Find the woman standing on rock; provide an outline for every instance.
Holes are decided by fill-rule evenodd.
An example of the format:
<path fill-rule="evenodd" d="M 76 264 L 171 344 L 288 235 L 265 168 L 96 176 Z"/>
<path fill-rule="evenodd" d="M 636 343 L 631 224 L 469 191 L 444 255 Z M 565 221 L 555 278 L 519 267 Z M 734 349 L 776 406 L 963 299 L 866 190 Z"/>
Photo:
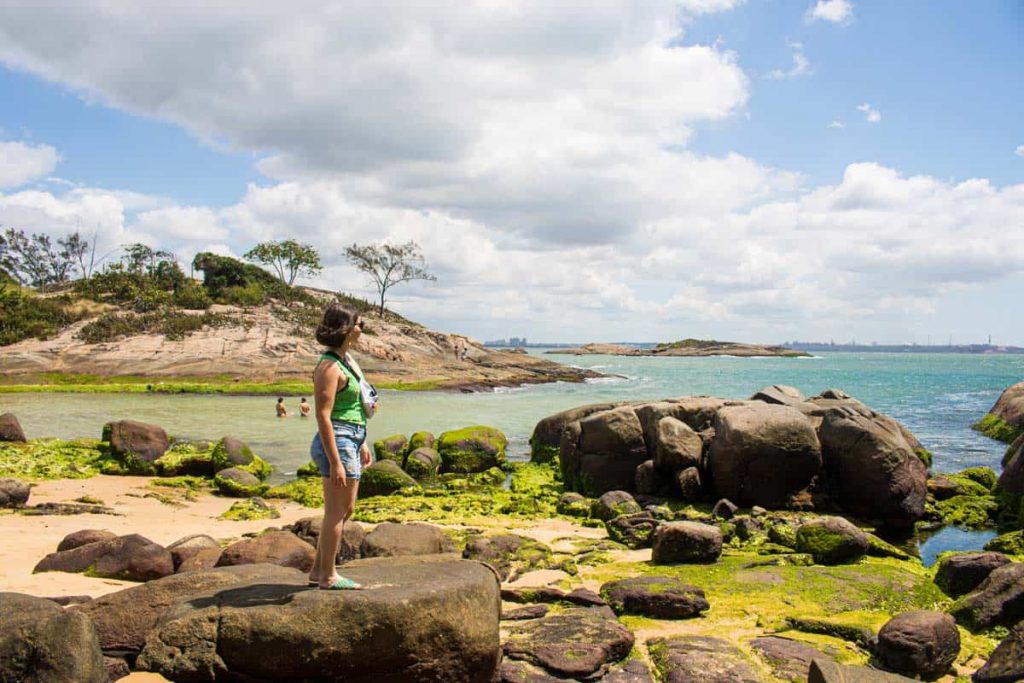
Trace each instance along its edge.
<path fill-rule="evenodd" d="M 336 573 L 335 562 L 345 523 L 353 514 L 362 468 L 371 462 L 371 454 L 365 443 L 367 415 L 362 403 L 360 385 L 361 369 L 347 353 L 363 333 L 364 323 L 356 309 L 338 302 L 329 305 L 316 332 L 316 340 L 326 347 L 314 372 L 315 412 L 318 430 L 311 443 L 311 456 L 323 478 L 324 516 L 314 564 L 310 574 L 310 582 L 326 590 L 359 589 L 359 584 Z"/>

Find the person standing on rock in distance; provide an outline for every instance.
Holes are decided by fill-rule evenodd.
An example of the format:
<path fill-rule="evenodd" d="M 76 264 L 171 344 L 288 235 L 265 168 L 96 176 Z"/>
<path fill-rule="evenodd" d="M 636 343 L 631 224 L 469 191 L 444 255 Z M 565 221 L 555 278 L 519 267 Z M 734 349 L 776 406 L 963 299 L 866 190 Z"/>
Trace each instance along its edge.
<path fill-rule="evenodd" d="M 314 397 L 317 432 L 311 443 L 311 456 L 323 478 L 324 516 L 314 564 L 310 574 L 310 582 L 326 590 L 359 589 L 361 585 L 336 573 L 335 562 L 345 523 L 353 514 L 362 468 L 371 463 L 371 454 L 365 442 L 367 416 L 361 399 L 360 378 L 364 374 L 348 353 L 361 335 L 365 325 L 357 310 L 338 301 L 328 306 L 316 331 L 316 340 L 327 348 L 314 370 Z"/>

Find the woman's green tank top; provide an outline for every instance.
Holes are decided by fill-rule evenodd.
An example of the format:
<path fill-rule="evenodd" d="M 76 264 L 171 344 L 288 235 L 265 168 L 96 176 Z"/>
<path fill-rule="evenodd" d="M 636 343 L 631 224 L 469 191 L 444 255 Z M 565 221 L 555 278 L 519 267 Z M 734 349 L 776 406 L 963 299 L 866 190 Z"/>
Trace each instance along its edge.
<path fill-rule="evenodd" d="M 318 364 L 324 360 L 332 360 L 348 378 L 345 388 L 336 393 L 334 404 L 331 414 L 331 420 L 352 423 L 362 425 L 366 425 L 366 417 L 362 404 L 359 380 L 334 354 L 324 354 L 320 358 Z"/>

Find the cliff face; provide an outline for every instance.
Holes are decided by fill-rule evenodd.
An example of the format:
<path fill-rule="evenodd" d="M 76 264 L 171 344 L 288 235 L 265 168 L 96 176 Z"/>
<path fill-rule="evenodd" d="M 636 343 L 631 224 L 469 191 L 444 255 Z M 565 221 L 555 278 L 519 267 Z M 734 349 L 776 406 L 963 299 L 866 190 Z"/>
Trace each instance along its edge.
<path fill-rule="evenodd" d="M 86 344 L 76 336 L 88 320 L 74 324 L 48 340 L 27 340 L 0 348 L 0 375 L 8 375 L 8 380 L 51 372 L 108 376 L 140 375 L 158 378 L 233 376 L 245 381 L 266 381 L 309 377 L 321 349 L 311 334 L 297 333 L 296 325 L 275 315 L 268 306 L 245 309 L 220 305 L 212 307 L 211 312 L 228 314 L 235 322 L 218 328 L 204 328 L 177 342 L 159 334 L 139 334 L 109 342 Z M 391 387 L 414 384 L 415 388 L 472 389 L 556 381 L 579 381 L 599 375 L 523 354 L 488 349 L 468 338 L 466 360 L 455 359 L 455 340 L 464 337 L 433 331 L 414 323 L 383 320 L 367 314 L 368 333 L 364 333 L 354 354 L 372 382 Z"/>

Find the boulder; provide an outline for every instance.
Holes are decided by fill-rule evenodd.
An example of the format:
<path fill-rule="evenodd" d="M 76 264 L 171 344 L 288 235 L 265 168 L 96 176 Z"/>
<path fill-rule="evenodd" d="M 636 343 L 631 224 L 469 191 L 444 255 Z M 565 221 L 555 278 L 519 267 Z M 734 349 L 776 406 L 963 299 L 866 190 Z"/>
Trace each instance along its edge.
<path fill-rule="evenodd" d="M 108 679 L 111 683 L 125 677 L 129 676 L 131 672 L 130 668 L 126 660 L 120 657 L 113 657 L 103 656 L 103 659 Z"/>
<path fill-rule="evenodd" d="M 938 501 L 943 501 L 964 493 L 963 488 L 959 483 L 949 478 L 948 476 L 940 474 L 929 478 L 926 483 L 927 491 L 930 494 Z"/>
<path fill-rule="evenodd" d="M 887 669 L 912 677 L 919 676 L 926 680 L 933 680 L 945 674 L 958 656 L 961 645 L 956 623 L 950 615 L 940 612 L 928 610 L 917 610 L 899 614 L 892 618 L 879 631 L 874 652 Z"/>
<path fill-rule="evenodd" d="M 488 537 L 479 536 L 468 540 L 462 554 L 463 558 L 485 562 L 496 570 L 502 581 L 507 581 L 510 575 L 541 568 L 545 568 L 551 563 L 551 549 L 543 543 L 514 533 Z"/>
<path fill-rule="evenodd" d="M 935 583 L 948 595 L 952 597 L 958 597 L 974 590 L 986 579 L 993 570 L 1010 562 L 1009 558 L 999 552 L 973 552 L 947 555 L 939 559 L 934 579 Z"/>
<path fill-rule="evenodd" d="M 363 469 L 360 480 L 359 495 L 367 497 L 392 494 L 404 489 L 419 488 L 419 483 L 404 471 L 398 463 L 392 460 L 380 460 Z"/>
<path fill-rule="evenodd" d="M 1011 627 L 1024 618 L 1024 563 L 1010 563 L 994 569 L 989 575 L 975 590 L 959 599 L 949 610 L 958 623 L 972 630 L 988 629 L 997 626 Z"/>
<path fill-rule="evenodd" d="M 176 568 L 175 572 L 178 574 L 202 570 L 208 570 L 217 567 L 223 552 L 218 546 L 217 548 L 202 548 L 197 552 L 186 557 Z"/>
<path fill-rule="evenodd" d="M 1018 497 L 1024 495 L 1024 449 L 1018 449 L 1016 453 L 1006 462 L 996 484 L 996 488 L 1000 493 Z"/>
<path fill-rule="evenodd" d="M 377 461 L 389 460 L 396 462 L 401 466 L 408 448 L 409 441 L 403 434 L 396 434 L 373 442 L 373 452 Z"/>
<path fill-rule="evenodd" d="M 653 453 L 655 465 L 664 473 L 674 473 L 687 468 L 700 466 L 703 449 L 703 441 L 699 435 L 685 423 L 673 416 L 666 416 L 659 420 L 654 431 Z"/>
<path fill-rule="evenodd" d="M 509 625 L 509 634 L 504 646 L 504 654 L 508 659 L 524 661 L 543 668 L 547 673 L 563 678 L 583 679 L 602 672 L 610 664 L 626 657 L 634 645 L 634 635 L 613 617 L 608 616 L 600 610 L 584 608 L 572 608 L 557 614 L 530 621 Z"/>
<path fill-rule="evenodd" d="M 637 615 L 659 619 L 683 619 L 696 617 L 708 610 L 710 606 L 702 589 L 684 583 L 677 578 L 661 576 L 640 576 L 608 582 L 600 588 L 601 595 L 617 614 Z"/>
<path fill-rule="evenodd" d="M 1010 445 L 1007 449 L 1001 461 L 1001 464 L 1004 468 L 1014 456 L 1024 451 L 1024 433 L 1021 433 Z"/>
<path fill-rule="evenodd" d="M 704 563 L 714 563 L 721 554 L 723 541 L 722 533 L 718 527 L 702 523 L 701 522 L 670 522 L 659 525 L 654 534 L 652 560 L 653 564 Z"/>
<path fill-rule="evenodd" d="M 0 598 L 0 680 L 14 682 L 23 681 L 37 683 L 106 683 L 108 677 L 95 629 L 89 619 L 83 615 L 65 611 L 55 603 L 45 599 L 17 593 L 3 592 Z"/>
<path fill-rule="evenodd" d="M 724 405 L 737 403 L 713 397 L 702 396 L 698 397 L 686 397 L 637 405 L 634 408 L 642 427 L 644 438 L 648 446 L 648 456 L 654 459 L 657 440 L 657 428 L 660 420 L 666 417 L 672 417 L 686 424 L 695 432 L 700 432 L 712 426 L 717 411 Z"/>
<path fill-rule="evenodd" d="M 431 432 L 423 431 L 413 433 L 409 440 L 407 448 L 407 452 L 411 453 L 419 448 L 426 448 L 435 449 L 436 438 Z M 556 437 L 556 447 L 557 445 L 557 435 Z"/>
<path fill-rule="evenodd" d="M 0 442 L 26 442 L 26 437 L 19 422 L 13 413 L 5 413 L 0 416 Z"/>
<path fill-rule="evenodd" d="M 469 683 L 490 683 L 500 660 L 499 625 L 500 601 L 494 574 L 479 563 L 447 558 L 406 557 L 354 561 L 345 566 L 345 575 L 365 586 L 368 590 L 331 592 L 284 584 L 261 583 L 221 589 L 204 600 L 183 601 L 165 612 L 148 636 L 136 668 L 160 674 L 171 680 L 290 680 L 403 681 L 465 681 Z"/>
<path fill-rule="evenodd" d="M 420 479 L 429 478 L 437 475 L 440 470 L 441 464 L 441 458 L 439 453 L 431 447 L 420 447 L 411 451 L 406 458 L 405 467 L 405 471 L 415 479 Z"/>
<path fill-rule="evenodd" d="M 738 510 L 738 507 L 728 499 L 723 498 L 717 501 L 713 507 L 711 513 L 713 518 L 728 520 L 733 518 L 736 514 Z"/>
<path fill-rule="evenodd" d="M 211 459 L 215 470 L 219 470 L 234 467 L 241 467 L 250 465 L 255 461 L 255 456 L 251 448 L 241 440 L 230 436 L 223 436 L 214 447 L 211 454 Z"/>
<path fill-rule="evenodd" d="M 787 385 L 776 384 L 764 388 L 751 396 L 749 400 L 781 405 L 796 405 L 804 402 L 807 400 L 798 389 Z"/>
<path fill-rule="evenodd" d="M 703 496 L 703 489 L 701 476 L 697 467 L 689 467 L 677 473 L 676 478 L 680 497 L 683 501 L 690 502 L 694 502 L 700 500 Z"/>
<path fill-rule="evenodd" d="M 607 607 L 607 603 L 598 595 L 586 589 L 579 588 L 567 593 L 560 589 L 548 586 L 534 588 L 501 588 L 501 598 L 506 601 L 518 603 L 563 603 L 586 607 Z M 609 610 L 608 614 L 615 616 Z"/>
<path fill-rule="evenodd" d="M 221 548 L 219 544 L 213 537 L 203 534 L 197 534 L 184 537 L 166 547 L 170 553 L 176 570 L 187 560 L 197 555 L 203 550 L 216 549 L 218 552 L 218 559 Z"/>
<path fill-rule="evenodd" d="M 973 683 L 1010 683 L 1024 680 L 1024 622 L 1017 625 L 999 644 L 991 654 L 986 664 L 975 673 L 972 679 Z"/>
<path fill-rule="evenodd" d="M 101 440 L 109 443 L 111 453 L 119 462 L 127 474 L 155 474 L 154 464 L 168 449 L 170 445 L 169 439 L 164 429 L 158 426 L 130 420 L 123 420 L 106 423 L 103 428 Z"/>
<path fill-rule="evenodd" d="M 862 666 L 846 665 L 841 665 L 831 660 L 822 658 L 816 658 L 812 661 L 808 674 L 807 683 L 909 683 L 915 680 L 898 674 L 884 672 L 877 669 Z"/>
<path fill-rule="evenodd" d="M 831 657 L 805 643 L 779 636 L 766 636 L 756 638 L 750 641 L 750 647 L 768 662 L 776 677 L 788 681 L 806 681 L 812 660 L 818 659 L 832 661 Z"/>
<path fill-rule="evenodd" d="M 420 555 L 427 555 L 452 552 L 454 547 L 450 538 L 438 527 L 422 523 L 409 523 L 403 524 L 386 522 L 377 525 L 372 531 L 367 534 L 361 545 L 361 554 L 362 558 Z"/>
<path fill-rule="evenodd" d="M 68 534 L 61 540 L 56 549 L 59 552 L 70 550 L 92 543 L 117 538 L 115 533 L 105 530 L 85 529 Z"/>
<path fill-rule="evenodd" d="M 567 492 L 562 495 L 556 505 L 556 511 L 560 514 L 568 516 L 585 518 L 589 516 L 592 506 L 592 502 L 580 494 L 573 492 Z"/>
<path fill-rule="evenodd" d="M 868 520 L 874 520 L 892 528 L 906 529 L 923 517 L 927 485 L 927 469 L 903 435 L 900 425 L 890 418 L 872 412 L 846 407 L 827 411 L 819 430 L 825 468 L 838 504 L 846 511 Z"/>
<path fill-rule="evenodd" d="M 993 437 L 1010 442 L 1019 436 L 1024 428 L 1024 380 L 1005 389 L 984 419 L 974 427 Z"/>
<path fill-rule="evenodd" d="M 815 563 L 829 565 L 855 562 L 867 553 L 869 542 L 866 534 L 846 519 L 839 517 L 821 517 L 801 524 L 796 533 L 796 548 L 798 552 L 810 554 L 814 559 Z"/>
<path fill-rule="evenodd" d="M 68 550 L 52 553 L 43 558 L 35 567 L 33 572 L 59 571 L 72 573 L 87 572 L 94 576 L 134 581 L 148 581 L 173 574 L 174 566 L 170 553 L 163 547 L 137 534 L 132 534 L 87 544 Z"/>
<path fill-rule="evenodd" d="M 224 549 L 217 563 L 218 567 L 265 563 L 294 568 L 307 573 L 312 567 L 315 556 L 315 548 L 289 531 L 279 530 L 271 530 L 252 538 L 242 540 L 230 545 Z"/>
<path fill-rule="evenodd" d="M 350 520 L 344 523 L 341 541 L 336 559 L 338 565 L 360 557 L 360 547 L 365 537 L 366 533 L 362 525 L 354 521 Z M 314 547 L 317 547 L 322 525 L 322 517 L 306 517 L 300 519 L 291 525 L 285 525 L 284 529 L 290 531 Z"/>
<path fill-rule="evenodd" d="M 606 522 L 606 528 L 609 538 L 632 549 L 648 548 L 652 546 L 654 532 L 660 522 L 647 510 L 632 514 L 622 515 Z"/>
<path fill-rule="evenodd" d="M 531 448 L 531 462 L 550 462 L 558 456 L 561 436 L 563 429 L 569 424 L 597 412 L 602 412 L 617 407 L 619 403 L 599 403 L 569 409 L 544 418 L 536 424 L 529 440 Z"/>
<path fill-rule="evenodd" d="M 261 496 L 267 488 L 256 475 L 239 467 L 230 467 L 217 472 L 214 478 L 214 482 L 219 491 L 226 496 L 242 498 Z"/>
<path fill-rule="evenodd" d="M 723 639 L 703 636 L 675 636 L 667 638 L 657 638 L 647 641 L 648 649 L 664 683 L 762 683 L 763 679 L 742 652 L 735 646 Z"/>
<path fill-rule="evenodd" d="M 656 469 L 653 460 L 647 460 L 637 466 L 635 473 L 635 489 L 638 494 L 649 495 L 654 495 L 668 488 L 666 481 Z"/>
<path fill-rule="evenodd" d="M 621 515 L 634 514 L 643 510 L 630 493 L 620 490 L 606 492 L 593 502 L 591 510 L 591 516 L 602 521 L 607 521 Z"/>
<path fill-rule="evenodd" d="M 87 616 L 95 626 L 103 651 L 137 654 L 143 647 L 147 633 L 154 627 L 158 619 L 171 605 L 229 587 L 253 584 L 264 584 L 306 586 L 308 577 L 304 572 L 271 564 L 250 564 L 178 574 L 101 596 L 87 603 L 69 608 Z"/>
<path fill-rule="evenodd" d="M 999 552 L 1010 555 L 1024 555 L 1024 531 L 1017 531 L 1003 534 L 991 539 L 984 547 L 985 550 Z"/>
<path fill-rule="evenodd" d="M 28 501 L 30 494 L 30 488 L 29 484 L 18 479 L 14 478 L 0 478 L 0 508 L 14 508 L 24 506 Z"/>
<path fill-rule="evenodd" d="M 595 497 L 612 490 L 632 490 L 635 485 L 635 468 L 648 458 L 640 423 L 632 407 L 626 406 L 594 414 L 568 426 L 563 432 L 563 442 L 559 457 L 565 488 Z"/>
<path fill-rule="evenodd" d="M 503 467 L 506 463 L 505 451 L 507 444 L 507 439 L 501 431 L 495 428 L 486 426 L 474 426 L 445 432 L 438 437 L 436 445 L 442 460 L 442 469 L 446 472 L 471 473 L 483 472 L 493 467 Z"/>
<path fill-rule="evenodd" d="M 153 463 L 159 476 L 194 476 L 209 477 L 213 476 L 217 469 L 224 469 L 215 467 L 213 460 L 213 455 L 208 444 L 202 443 L 180 442 L 176 441 L 165 453 Z"/>
<path fill-rule="evenodd" d="M 723 407 L 715 420 L 715 436 L 709 452 L 709 469 L 713 486 L 717 494 L 744 506 L 757 505 L 772 508 L 782 507 L 795 495 L 806 489 L 820 472 L 822 464 L 821 445 L 811 424 L 800 411 L 788 406 L 755 403 L 741 406 Z"/>

